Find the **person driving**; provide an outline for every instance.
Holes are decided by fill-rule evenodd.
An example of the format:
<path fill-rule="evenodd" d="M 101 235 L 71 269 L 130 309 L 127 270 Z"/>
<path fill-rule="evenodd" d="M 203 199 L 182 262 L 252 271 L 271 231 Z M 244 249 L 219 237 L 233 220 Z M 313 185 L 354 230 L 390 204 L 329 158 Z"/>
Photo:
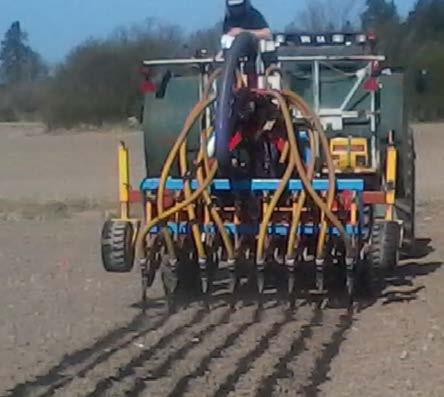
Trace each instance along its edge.
<path fill-rule="evenodd" d="M 255 35 L 258 39 L 265 40 L 271 40 L 273 36 L 268 24 L 263 15 L 255 8 L 251 4 L 250 0 L 226 0 L 226 6 L 227 10 L 223 26 L 223 33 L 230 36 L 235 37 L 241 33 L 246 31 Z"/>

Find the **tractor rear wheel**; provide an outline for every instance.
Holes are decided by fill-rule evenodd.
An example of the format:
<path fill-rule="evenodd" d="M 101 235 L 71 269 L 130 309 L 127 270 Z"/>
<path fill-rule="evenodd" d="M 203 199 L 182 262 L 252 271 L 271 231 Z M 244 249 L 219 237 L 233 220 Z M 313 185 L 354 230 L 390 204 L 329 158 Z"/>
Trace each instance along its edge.
<path fill-rule="evenodd" d="M 407 136 L 405 158 L 403 163 L 405 168 L 404 173 L 404 197 L 397 200 L 396 205 L 397 218 L 403 222 L 403 227 L 405 243 L 405 247 L 411 250 L 414 248 L 415 238 L 415 211 L 416 201 L 415 197 L 416 193 L 416 167 L 415 165 L 416 157 L 414 135 L 413 129 L 409 129 Z"/>
<path fill-rule="evenodd" d="M 107 272 L 118 273 L 128 273 L 133 269 L 134 261 L 134 249 L 133 244 L 134 230 L 132 225 L 130 222 L 118 220 L 107 220 L 104 225 L 102 231 L 101 249 L 103 266 Z"/>
<path fill-rule="evenodd" d="M 401 228 L 398 222 L 392 221 L 376 221 L 373 225 L 371 232 L 371 250 L 368 258 L 372 272 L 379 279 L 384 277 L 397 266 L 399 259 L 399 250 L 401 234 Z"/>

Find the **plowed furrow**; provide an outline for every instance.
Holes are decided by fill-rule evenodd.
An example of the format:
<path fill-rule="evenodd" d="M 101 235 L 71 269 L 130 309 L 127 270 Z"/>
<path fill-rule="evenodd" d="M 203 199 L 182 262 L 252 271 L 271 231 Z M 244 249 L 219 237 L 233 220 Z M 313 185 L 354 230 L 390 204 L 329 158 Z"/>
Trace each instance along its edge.
<path fill-rule="evenodd" d="M 165 325 L 151 332 L 141 339 L 136 341 L 126 348 L 120 350 L 107 361 L 100 365 L 90 372 L 86 378 L 78 378 L 73 382 L 71 386 L 73 390 L 84 390 L 84 395 L 93 396 L 98 396 L 107 395 L 108 391 L 117 383 L 123 382 L 127 378 L 133 375 L 136 369 L 153 356 L 159 351 L 165 348 L 181 334 L 192 324 L 200 323 L 206 317 L 206 311 L 202 308 L 194 306 L 170 317 Z M 64 395 L 68 394 L 68 390 L 63 390 L 59 395 Z"/>
<path fill-rule="evenodd" d="M 209 314 L 205 314 L 191 322 L 181 329 L 181 332 L 175 333 L 172 338 L 168 338 L 168 341 L 157 347 L 155 350 L 149 349 L 148 353 L 144 351 L 132 359 L 129 363 L 119 370 L 119 376 L 111 378 L 107 384 L 109 387 L 100 389 L 93 395 L 98 396 L 110 395 L 121 396 L 138 396 L 145 388 L 146 381 L 162 377 L 175 362 L 185 356 L 196 344 L 196 340 L 204 339 L 209 334 L 217 327 L 229 320 L 230 310 L 227 306 L 214 309 Z M 157 389 L 153 395 L 159 395 Z"/>
<path fill-rule="evenodd" d="M 152 315 L 138 314 L 132 321 L 125 325 L 117 328 L 111 331 L 90 345 L 75 352 L 65 355 L 59 363 L 51 368 L 44 374 L 38 376 L 34 379 L 18 385 L 8 393 L 4 397 L 21 396 L 51 396 L 60 388 L 69 383 L 82 372 L 85 373 L 98 364 L 106 360 L 123 346 L 133 340 L 147 333 L 160 327 L 166 319 L 157 309 Z"/>
<path fill-rule="evenodd" d="M 275 307 L 261 311 L 260 316 L 256 312 L 251 322 L 251 308 L 243 307 L 239 311 L 240 315 L 244 320 L 243 325 L 239 325 L 231 324 L 232 334 L 229 334 L 214 351 L 206 355 L 201 363 L 197 365 L 197 369 L 196 376 L 190 377 L 189 375 L 185 380 L 179 380 L 178 386 L 182 383 L 181 387 L 177 388 L 177 386 L 170 392 L 170 396 L 182 395 L 193 396 L 214 396 L 221 392 L 225 384 L 229 384 L 230 378 L 245 358 L 255 350 L 262 339 L 268 335 L 276 332 L 276 330 L 285 319 L 285 315 L 281 307 Z M 251 361 L 256 358 L 251 356 Z M 204 365 L 200 365 L 203 361 Z"/>
<path fill-rule="evenodd" d="M 254 323 L 255 311 L 255 307 L 251 307 L 244 310 L 230 313 L 229 319 L 216 327 L 204 338 L 200 339 L 196 339 L 194 348 L 189 350 L 187 354 L 180 359 L 175 361 L 168 371 L 158 372 L 153 375 L 153 379 L 145 382 L 143 389 L 152 394 L 156 393 L 166 396 L 175 396 L 182 395 L 188 387 L 188 381 L 204 373 L 206 367 L 213 356 L 218 354 L 223 349 L 235 343 L 238 337 L 242 334 Z"/>
<path fill-rule="evenodd" d="M 262 381 L 256 396 L 291 396 L 300 395 L 315 396 L 316 393 L 312 394 L 306 389 L 312 382 L 313 374 L 316 372 L 319 359 L 322 356 L 325 349 L 332 341 L 340 323 L 339 319 L 341 311 L 326 310 L 326 311 L 317 310 L 311 322 L 302 328 L 299 337 L 293 340 L 285 354 L 281 356 L 271 375 Z"/>

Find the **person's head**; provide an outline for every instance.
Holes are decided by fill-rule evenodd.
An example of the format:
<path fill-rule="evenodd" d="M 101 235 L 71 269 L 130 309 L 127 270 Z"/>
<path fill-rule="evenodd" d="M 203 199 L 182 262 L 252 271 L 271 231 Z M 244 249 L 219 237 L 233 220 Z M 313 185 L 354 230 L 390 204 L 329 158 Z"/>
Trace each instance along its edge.
<path fill-rule="evenodd" d="M 235 18 L 242 17 L 247 11 L 250 6 L 250 0 L 226 0 L 227 14 Z"/>

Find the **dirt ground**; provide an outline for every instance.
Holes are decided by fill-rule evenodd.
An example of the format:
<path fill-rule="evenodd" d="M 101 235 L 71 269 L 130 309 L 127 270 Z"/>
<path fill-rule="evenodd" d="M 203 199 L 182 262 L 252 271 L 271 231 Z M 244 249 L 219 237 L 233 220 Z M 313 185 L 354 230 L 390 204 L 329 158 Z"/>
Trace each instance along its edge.
<path fill-rule="evenodd" d="M 99 235 L 105 210 L 115 198 L 116 146 L 122 138 L 135 150 L 141 145 L 140 133 L 120 131 L 47 135 L 39 125 L 0 125 L 0 321 L 0 396 L 284 396 L 444 396 L 444 312 L 441 305 L 444 288 L 444 236 L 441 225 L 441 215 L 444 209 L 444 150 L 443 143 L 444 125 L 415 125 L 418 160 L 418 247 L 415 257 L 404 260 L 382 296 L 351 315 L 341 306 L 320 310 L 301 301 L 292 314 L 272 297 L 266 301 L 264 308 L 242 303 L 233 312 L 223 299 L 215 299 L 210 312 L 198 301 L 183 306 L 176 314 L 167 315 L 158 282 L 150 293 L 150 302 L 145 313 L 141 310 L 138 274 L 109 275 L 100 268 Z M 140 177 L 143 170 L 141 151 L 133 150 L 133 161 Z"/>

